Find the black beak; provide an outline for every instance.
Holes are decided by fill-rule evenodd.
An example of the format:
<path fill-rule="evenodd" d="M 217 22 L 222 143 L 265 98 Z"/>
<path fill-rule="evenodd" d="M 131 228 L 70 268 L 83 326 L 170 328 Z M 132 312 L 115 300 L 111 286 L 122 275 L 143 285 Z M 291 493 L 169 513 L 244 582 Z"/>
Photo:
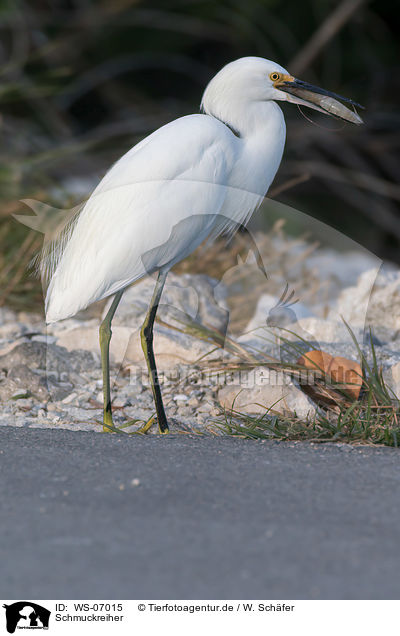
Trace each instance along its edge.
<path fill-rule="evenodd" d="M 356 124 L 362 124 L 362 120 L 356 112 L 346 107 L 340 102 L 345 102 L 354 107 L 362 108 L 364 107 L 353 100 L 339 95 L 335 93 L 310 84 L 294 78 L 291 80 L 286 80 L 276 84 L 276 88 L 293 96 L 295 98 L 288 98 L 288 101 L 305 105 L 320 111 Z"/>

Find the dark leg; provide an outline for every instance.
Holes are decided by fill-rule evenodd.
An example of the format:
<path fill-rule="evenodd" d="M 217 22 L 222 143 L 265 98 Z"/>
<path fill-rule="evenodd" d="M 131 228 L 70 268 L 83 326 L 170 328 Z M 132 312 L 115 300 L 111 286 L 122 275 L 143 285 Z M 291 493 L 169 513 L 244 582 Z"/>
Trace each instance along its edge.
<path fill-rule="evenodd" d="M 111 328 L 111 322 L 123 294 L 123 290 L 117 293 L 114 298 L 110 308 L 105 318 L 100 326 L 99 333 L 103 379 L 103 432 L 110 432 L 115 429 L 112 418 L 110 387 L 109 354 L 109 347 L 112 333 Z"/>
<path fill-rule="evenodd" d="M 153 327 L 156 314 L 163 289 L 168 272 L 160 271 L 158 277 L 149 308 L 145 319 L 141 329 L 141 342 L 148 369 L 151 386 L 156 410 L 159 429 L 161 433 L 168 433 L 169 429 L 164 409 L 161 392 L 155 360 L 153 348 Z"/>

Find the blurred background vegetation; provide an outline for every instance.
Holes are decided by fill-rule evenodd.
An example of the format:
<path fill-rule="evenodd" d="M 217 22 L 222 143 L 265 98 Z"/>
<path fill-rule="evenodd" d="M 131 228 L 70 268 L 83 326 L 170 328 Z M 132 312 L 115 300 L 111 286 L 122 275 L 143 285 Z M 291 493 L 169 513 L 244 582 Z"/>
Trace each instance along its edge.
<path fill-rule="evenodd" d="M 400 142 L 400 116 L 397 106 L 400 80 L 398 48 L 399 4 L 390 1 L 346 0 L 86 0 L 0 0 L 0 302 L 22 307 L 42 303 L 41 285 L 26 273 L 27 264 L 44 237 L 14 220 L 12 213 L 30 213 L 19 199 L 34 198 L 59 207 L 72 207 L 86 197 L 114 160 L 154 128 L 182 115 L 198 111 L 201 94 L 207 82 L 222 65 L 240 56 L 257 55 L 275 60 L 301 78 L 357 100 L 365 106 L 365 127 L 355 127 L 306 111 L 315 124 L 306 120 L 295 106 L 284 105 L 288 131 L 286 153 L 271 193 L 278 199 L 328 223 L 382 257 L 400 263 L 399 165 L 397 153 Z"/>

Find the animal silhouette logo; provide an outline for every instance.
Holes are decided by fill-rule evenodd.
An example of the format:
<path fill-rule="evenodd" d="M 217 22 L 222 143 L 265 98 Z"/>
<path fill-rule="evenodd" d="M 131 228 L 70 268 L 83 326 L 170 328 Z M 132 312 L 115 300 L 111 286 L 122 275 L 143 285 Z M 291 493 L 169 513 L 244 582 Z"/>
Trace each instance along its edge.
<path fill-rule="evenodd" d="M 214 306 L 219 337 L 219 347 L 224 348 L 227 338 L 236 339 L 251 349 L 267 351 L 283 363 L 295 363 L 300 356 L 311 349 L 321 348 L 313 333 L 307 331 L 307 321 L 304 325 L 301 319 L 313 316 L 302 298 L 299 303 L 298 292 L 290 291 L 288 282 L 280 280 L 282 273 L 266 272 L 263 261 L 268 262 L 268 250 L 261 241 L 259 245 L 248 229 L 220 215 L 216 232 L 212 232 L 207 244 L 224 228 L 229 238 L 234 230 L 240 230 L 241 239 L 246 239 L 248 255 L 245 260 L 238 256 L 238 265 L 226 269 L 221 279 L 213 284 Z M 69 209 L 57 209 L 38 201 L 25 199 L 24 203 L 34 211 L 34 215 L 13 215 L 17 221 L 43 234 L 43 247 L 52 268 L 52 257 L 57 262 L 86 202 Z M 170 323 L 170 317 L 179 323 L 175 327 L 185 326 L 193 332 L 197 322 L 202 324 L 201 300 L 194 281 L 184 281 L 183 277 L 177 287 L 171 273 L 161 300 L 161 318 Z M 138 337 L 139 325 L 137 313 L 133 312 L 132 326 L 122 322 L 124 342 L 120 342 L 121 353 L 115 363 L 119 368 L 117 374 L 128 366 L 134 371 L 129 357 L 139 341 Z M 162 248 L 165 262 L 170 261 L 174 246 L 189 231 L 191 224 L 205 220 L 203 215 L 195 215 L 188 211 L 188 215 L 172 227 L 165 243 L 156 247 L 156 251 Z M 361 300 L 357 297 L 358 307 L 349 315 L 344 316 L 351 327 L 365 324 L 370 294 L 376 274 L 373 267 L 371 278 Z M 320 234 L 326 226 L 287 206 L 279 205 L 278 209 L 283 219 L 302 218 L 304 222 L 314 224 Z M 141 270 L 144 275 L 153 273 L 153 250 L 149 249 L 141 255 Z M 250 287 L 243 287 L 235 270 L 244 270 L 247 266 L 252 270 Z M 135 300 L 137 305 L 141 300 L 129 288 L 121 304 Z M 342 325 L 341 315 L 336 317 L 332 308 L 329 319 Z M 255 290 L 253 305 L 247 298 L 247 289 Z M 54 255 L 51 247 L 57 236 L 61 236 L 57 249 Z M 284 286 L 283 292 L 276 293 L 276 282 Z M 333 244 L 336 235 L 328 228 Z M 49 377 L 52 373 L 51 362 L 47 367 Z M 357 246 L 352 241 L 348 246 L 355 250 Z M 36 266 L 40 271 L 40 259 L 36 259 Z M 44 282 L 46 278 L 46 271 L 42 271 Z M 354 346 L 345 335 L 345 341 Z M 168 297 L 169 287 L 173 293 Z M 118 312 L 115 323 L 118 327 Z M 209 312 L 206 316 L 208 322 L 210 317 Z M 278 204 L 274 202 L 274 211 Z"/>
<path fill-rule="evenodd" d="M 6 611 L 6 628 L 8 633 L 13 634 L 17 628 L 20 629 L 48 629 L 50 616 L 51 612 L 42 606 L 30 601 L 21 601 L 8 605 L 4 604 L 3 606 Z"/>
<path fill-rule="evenodd" d="M 295 290 L 292 290 L 288 295 L 289 287 L 287 282 L 285 288 L 277 303 L 269 312 L 266 322 L 269 327 L 284 327 L 289 324 L 293 323 L 297 321 L 297 316 L 291 307 L 298 302 L 298 298 L 293 300 L 293 296 L 295 295 Z"/>
<path fill-rule="evenodd" d="M 294 298 L 295 294 L 295 290 L 290 291 L 287 281 L 284 290 L 276 304 L 270 309 L 266 321 L 267 327 L 275 337 L 276 344 L 279 352 L 278 356 L 282 362 L 295 362 L 300 355 L 312 348 L 319 348 L 319 344 L 313 335 L 300 326 L 298 322 L 299 319 L 293 307 L 299 302 L 299 298 Z M 294 339 L 289 336 L 297 336 Z M 294 333 L 291 329 L 295 329 Z"/>

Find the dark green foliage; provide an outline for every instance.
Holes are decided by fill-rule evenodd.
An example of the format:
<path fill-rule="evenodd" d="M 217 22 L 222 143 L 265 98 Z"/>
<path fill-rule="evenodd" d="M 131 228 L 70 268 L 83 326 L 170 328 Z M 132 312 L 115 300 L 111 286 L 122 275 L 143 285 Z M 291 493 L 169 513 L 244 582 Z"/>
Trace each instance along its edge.
<path fill-rule="evenodd" d="M 338 6 L 350 4 L 345 0 L 246 0 L 189 0 L 114 0 L 1 0 L 0 5 L 0 109 L 1 117 L 0 180 L 0 286 L 4 293 L 0 301 L 23 304 L 27 278 L 21 274 L 38 246 L 35 239 L 17 259 L 17 250 L 28 233 L 11 218 L 11 212 L 27 212 L 19 198 L 36 198 L 61 207 L 70 207 L 80 201 L 117 157 L 150 131 L 175 117 L 198 110 L 201 94 L 209 78 L 227 61 L 246 55 L 259 55 L 275 59 L 305 79 L 354 98 L 365 105 L 366 126 L 358 128 L 308 113 L 319 125 L 311 125 L 294 106 L 284 106 L 288 124 L 288 141 L 285 156 L 274 186 L 304 175 L 311 178 L 280 195 L 281 200 L 325 220 L 384 257 L 398 260 L 400 232 L 397 204 L 400 197 L 398 186 L 399 164 L 396 160 L 400 122 L 396 100 L 399 80 L 397 48 L 398 12 L 393 2 L 360 2 L 358 9 L 340 24 L 335 17 Z M 312 52 L 306 61 L 302 55 L 326 19 L 334 19 L 334 36 Z M 72 191 L 68 178 L 86 178 L 81 192 Z M 40 287 L 28 288 L 34 293 L 25 299 L 40 298 Z M 6 268 L 7 279 L 1 273 Z"/>

